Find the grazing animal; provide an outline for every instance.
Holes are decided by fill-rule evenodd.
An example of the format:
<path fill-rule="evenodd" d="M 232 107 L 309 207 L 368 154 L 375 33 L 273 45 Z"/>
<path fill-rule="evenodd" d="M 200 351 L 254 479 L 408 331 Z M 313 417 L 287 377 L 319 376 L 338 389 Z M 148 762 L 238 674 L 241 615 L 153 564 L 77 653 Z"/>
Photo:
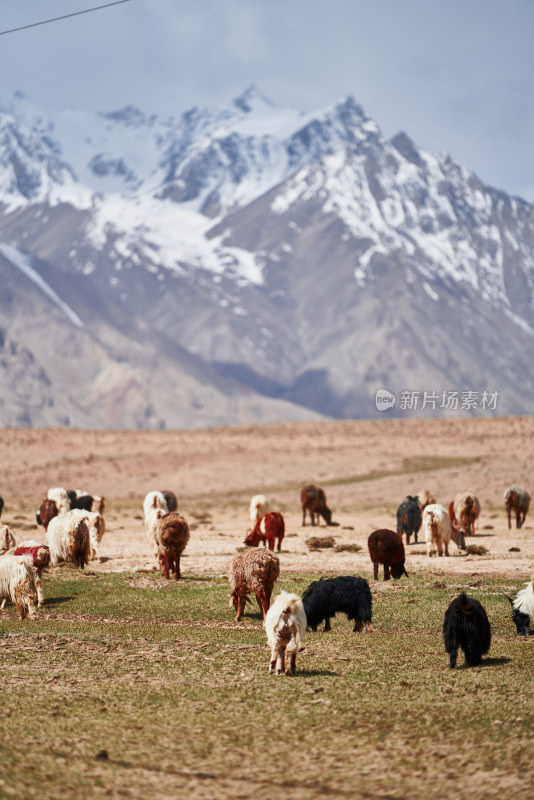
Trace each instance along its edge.
<path fill-rule="evenodd" d="M 89 530 L 89 535 L 91 556 L 91 560 L 97 559 L 101 560 L 99 546 L 105 532 L 105 522 L 104 518 L 100 513 L 80 508 L 74 508 L 70 513 L 75 515 L 80 519 L 85 519 Z"/>
<path fill-rule="evenodd" d="M 480 503 L 475 494 L 471 491 L 463 491 L 456 494 L 453 501 L 449 506 L 449 513 L 450 519 L 454 528 L 464 531 L 466 536 L 475 535 L 475 522 L 478 518 L 480 514 Z"/>
<path fill-rule="evenodd" d="M 326 504 L 326 496 L 323 489 L 312 484 L 302 487 L 300 495 L 303 516 L 302 521 L 302 526 L 305 526 L 306 512 L 309 512 L 312 526 L 315 526 L 315 520 L 317 517 L 317 524 L 319 524 L 319 516 L 322 516 L 328 526 L 332 525 L 332 513 Z"/>
<path fill-rule="evenodd" d="M 189 540 L 190 535 L 188 523 L 185 518 L 176 512 L 168 512 L 156 521 L 154 525 L 154 536 L 157 547 L 161 573 L 168 579 L 170 571 L 174 572 L 176 580 L 180 579 L 180 558 Z"/>
<path fill-rule="evenodd" d="M 430 504 L 425 509 L 423 513 L 423 530 L 426 544 L 427 554 L 431 558 L 435 546 L 439 556 L 449 556 L 449 543 L 452 538 L 459 549 L 465 549 L 465 541 L 463 531 L 453 526 L 446 509 L 440 504 Z"/>
<path fill-rule="evenodd" d="M 275 545 L 275 541 L 278 540 L 277 551 L 281 551 L 281 543 L 284 537 L 285 531 L 285 523 L 283 515 L 279 512 L 268 512 L 257 520 L 253 529 L 247 536 L 244 541 L 245 545 L 257 547 L 261 542 L 272 551 L 274 551 Z"/>
<path fill-rule="evenodd" d="M 525 588 L 519 591 L 514 599 L 507 595 L 512 607 L 512 612 L 509 616 L 516 625 L 517 633 L 525 636 L 529 636 L 530 621 L 534 619 L 534 573 L 530 582 L 525 584 Z"/>
<path fill-rule="evenodd" d="M 263 493 L 258 495 L 255 495 L 251 498 L 249 511 L 250 513 L 250 519 L 252 523 L 255 523 L 259 518 L 270 510 L 269 502 L 267 498 Z"/>
<path fill-rule="evenodd" d="M 162 490 L 161 494 L 163 495 L 165 500 L 167 504 L 168 510 L 170 512 L 176 512 L 178 508 L 178 502 L 176 494 L 170 490 Z"/>
<path fill-rule="evenodd" d="M 35 578 L 36 572 L 28 556 L 16 556 L 7 554 L 0 557 L 0 599 L 12 601 L 16 606 L 21 618 L 25 619 L 27 615 L 31 619 L 35 618 L 37 603 L 37 590 Z"/>
<path fill-rule="evenodd" d="M 50 565 L 55 566 L 60 562 L 70 562 L 84 570 L 85 564 L 89 562 L 91 554 L 91 548 L 89 534 L 89 528 L 85 518 L 81 518 L 76 510 L 58 516 L 51 520 L 47 530 L 48 545 L 50 549 Z"/>
<path fill-rule="evenodd" d="M 458 648 L 462 649 L 464 653 L 466 666 L 478 666 L 481 662 L 482 656 L 489 651 L 491 642 L 491 627 L 485 610 L 481 603 L 463 592 L 451 602 L 445 614 L 443 628 L 443 634 L 445 649 L 449 656 L 449 662 L 450 668 L 455 668 L 457 661 Z"/>
<path fill-rule="evenodd" d="M 42 526 L 47 530 L 49 524 L 52 519 L 58 515 L 58 507 L 55 500 L 46 498 L 42 502 L 36 516 L 37 523 Z"/>
<path fill-rule="evenodd" d="M 49 547 L 33 540 L 26 540 L 16 547 L 16 545 L 7 552 L 6 555 L 25 556 L 31 559 L 29 562 L 35 569 L 35 580 L 37 592 L 38 604 L 39 608 L 44 602 L 44 596 L 42 588 L 42 570 L 49 565 L 50 557 Z M 3 608 L 5 602 L 5 598 L 1 607 Z"/>
<path fill-rule="evenodd" d="M 422 520 L 421 510 L 417 496 L 407 496 L 405 500 L 399 507 L 397 511 L 397 532 L 400 536 L 404 533 L 406 537 L 406 544 L 409 545 L 410 541 L 410 537 L 413 533 L 416 544 L 418 541 L 418 533 L 420 529 Z"/>
<path fill-rule="evenodd" d="M 511 529 L 511 517 L 513 511 L 516 516 L 516 528 L 518 529 L 522 527 L 529 509 L 530 501 L 530 495 L 523 489 L 514 484 L 506 489 L 504 496 L 505 509 L 507 514 L 508 522 L 508 528 Z"/>
<path fill-rule="evenodd" d="M 271 675 L 274 671 L 276 665 L 276 673 L 294 675 L 296 670 L 296 656 L 306 630 L 306 616 L 301 598 L 296 595 L 283 591 L 275 599 L 272 606 L 267 612 L 264 623 L 268 642 L 271 648 L 271 653 L 269 669 Z M 289 663 L 286 663 L 286 653 L 289 658 Z"/>
<path fill-rule="evenodd" d="M 237 554 L 232 560 L 229 577 L 231 593 L 230 598 L 230 607 L 234 606 L 236 610 L 235 622 L 241 619 L 249 593 L 254 593 L 264 620 L 269 607 L 273 587 L 280 573 L 280 563 L 278 557 L 270 551 L 262 548 L 251 548 Z"/>
<path fill-rule="evenodd" d="M 401 537 L 394 531 L 387 529 L 379 529 L 372 532 L 368 538 L 368 547 L 371 559 L 374 569 L 374 579 L 378 581 L 378 574 L 379 564 L 383 564 L 384 570 L 384 581 L 390 580 L 390 571 L 392 577 L 396 579 L 400 579 L 404 573 L 408 578 L 408 574 L 405 569 L 405 552 L 403 543 Z"/>
<path fill-rule="evenodd" d="M 337 612 L 346 613 L 349 620 L 354 622 L 353 632 L 361 632 L 365 625 L 365 631 L 373 632 L 372 619 L 372 599 L 368 582 L 361 577 L 341 576 L 313 581 L 303 593 L 302 598 L 308 626 L 315 632 L 319 624 L 325 621 L 324 632 L 332 630 L 330 620 Z"/>
<path fill-rule="evenodd" d="M 10 528 L 6 525 L 2 525 L 0 528 L 0 551 L 3 552 L 7 551 L 16 546 L 16 540 Z"/>
<path fill-rule="evenodd" d="M 430 490 L 424 489 L 419 492 L 417 496 L 422 513 L 427 505 L 434 504 L 438 501 Z"/>

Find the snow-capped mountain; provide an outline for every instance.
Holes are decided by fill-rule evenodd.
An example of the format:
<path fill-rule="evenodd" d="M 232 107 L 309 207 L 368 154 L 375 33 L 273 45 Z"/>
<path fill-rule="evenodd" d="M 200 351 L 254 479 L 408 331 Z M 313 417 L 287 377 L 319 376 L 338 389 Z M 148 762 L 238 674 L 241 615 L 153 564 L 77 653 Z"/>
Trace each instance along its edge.
<path fill-rule="evenodd" d="M 159 119 L 131 106 L 106 115 L 66 110 L 52 119 L 19 95 L 0 108 L 0 268 L 11 294 L 0 303 L 0 357 L 8 345 L 33 356 L 35 368 L 13 378 L 15 359 L 1 361 L 9 403 L 0 395 L 0 423 L 14 424 L 75 424 L 87 426 L 173 426 L 274 419 L 296 419 L 315 414 L 356 417 L 377 415 L 374 399 L 378 387 L 401 392 L 499 392 L 498 413 L 531 412 L 534 375 L 529 356 L 534 334 L 534 211 L 532 205 L 490 187 L 447 155 L 436 156 L 422 150 L 404 132 L 387 141 L 377 125 L 351 97 L 315 114 L 279 108 L 252 87 L 222 109 L 193 109 L 177 118 Z M 37 404 L 39 375 L 45 375 L 43 394 L 56 404 Z M 22 416 L 16 416 L 17 388 L 26 384 Z M 410 413 L 398 404 L 390 413 Z M 425 413 L 444 413 L 428 404 Z"/>

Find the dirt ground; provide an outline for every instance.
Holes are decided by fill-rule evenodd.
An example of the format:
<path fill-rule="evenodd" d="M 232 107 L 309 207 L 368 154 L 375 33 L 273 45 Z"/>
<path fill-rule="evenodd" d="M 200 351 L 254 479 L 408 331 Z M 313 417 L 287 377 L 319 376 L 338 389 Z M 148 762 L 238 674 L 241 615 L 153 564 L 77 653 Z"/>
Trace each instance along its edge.
<path fill-rule="evenodd" d="M 35 525 L 35 510 L 49 487 L 80 488 L 106 497 L 106 531 L 101 548 L 102 562 L 92 562 L 91 570 L 152 570 L 156 563 L 143 526 L 142 503 L 147 491 L 170 488 L 178 495 L 179 509 L 191 524 L 191 539 L 182 560 L 182 575 L 225 574 L 250 525 L 248 506 L 252 494 L 266 493 L 273 509 L 281 509 L 287 522 L 281 557 L 283 570 L 290 572 L 370 575 L 372 569 L 366 545 L 369 533 L 377 527 L 395 528 L 395 510 L 404 497 L 428 487 L 445 506 L 459 490 L 472 489 L 483 506 L 473 543 L 487 547 L 487 556 L 464 555 L 451 543 L 449 559 L 428 558 L 422 541 L 407 548 L 407 572 L 426 571 L 432 574 L 507 575 L 520 583 L 529 579 L 534 567 L 534 519 L 528 517 L 524 528 L 508 530 L 503 505 L 503 490 L 513 482 L 532 492 L 532 458 L 534 454 L 534 418 L 516 417 L 495 419 L 342 421 L 177 431 L 96 432 L 92 431 L 7 429 L 0 432 L 0 492 L 6 503 L 1 522 L 11 526 L 18 541 L 28 537 L 44 540 L 44 531 Z M 337 527 L 303 528 L 298 489 L 309 481 L 324 486 Z M 312 535 L 332 535 L 337 544 L 360 544 L 361 552 L 310 551 L 305 541 Z"/>

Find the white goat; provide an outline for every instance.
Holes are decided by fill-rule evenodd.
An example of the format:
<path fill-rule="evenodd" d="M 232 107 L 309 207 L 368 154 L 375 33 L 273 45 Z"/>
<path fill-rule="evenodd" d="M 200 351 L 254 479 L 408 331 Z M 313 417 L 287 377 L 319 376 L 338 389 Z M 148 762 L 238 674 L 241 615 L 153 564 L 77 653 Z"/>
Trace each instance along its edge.
<path fill-rule="evenodd" d="M 465 546 L 463 531 L 456 530 L 452 525 L 447 510 L 440 504 L 435 503 L 426 506 L 423 513 L 423 519 L 422 521 L 428 557 L 432 556 L 433 549 L 435 544 L 439 556 L 449 556 L 448 546 L 451 539 L 455 542 L 458 548 L 464 548 Z"/>
<path fill-rule="evenodd" d="M 291 594 L 283 591 L 275 599 L 266 615 L 264 624 L 269 645 L 271 646 L 271 656 L 269 670 L 271 674 L 276 670 L 277 674 L 295 675 L 296 657 L 301 641 L 304 637 L 307 625 L 306 616 L 301 598 L 297 595 Z M 287 669 L 285 661 L 286 652 L 291 657 Z"/>
<path fill-rule="evenodd" d="M 255 523 L 260 517 L 269 511 L 270 507 L 267 497 L 263 494 L 259 494 L 252 497 L 250 503 L 250 518 L 251 522 Z"/>
<path fill-rule="evenodd" d="M 50 549 L 50 565 L 55 566 L 61 561 L 70 562 L 83 569 L 90 559 L 91 551 L 89 536 L 89 528 L 86 520 L 78 516 L 77 509 L 53 518 L 48 526 L 47 533 L 48 545 Z"/>
<path fill-rule="evenodd" d="M 16 606 L 21 618 L 28 616 L 33 619 L 36 613 L 37 599 L 37 590 L 35 578 L 36 571 L 32 565 L 32 559 L 28 556 L 21 556 L 5 555 L 0 558 L 0 599 L 12 601 Z"/>
<path fill-rule="evenodd" d="M 17 547 L 17 544 L 5 553 L 7 555 L 15 555 L 18 557 L 24 557 L 30 560 L 27 563 L 34 567 L 35 571 L 34 575 L 37 589 L 38 604 L 39 608 L 44 602 L 44 594 L 42 588 L 42 570 L 48 566 L 50 561 L 50 552 L 48 546 L 34 540 L 24 540 Z M 0 606 L 0 609 L 5 606 L 6 600 L 5 598 Z"/>

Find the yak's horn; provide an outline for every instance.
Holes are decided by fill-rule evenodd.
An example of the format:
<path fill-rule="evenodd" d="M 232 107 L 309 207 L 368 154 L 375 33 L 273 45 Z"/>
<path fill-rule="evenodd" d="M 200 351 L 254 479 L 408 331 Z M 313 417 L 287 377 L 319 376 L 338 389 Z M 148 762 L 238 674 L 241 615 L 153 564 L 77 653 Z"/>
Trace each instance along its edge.
<path fill-rule="evenodd" d="M 513 608 L 513 603 L 514 603 L 513 599 L 511 597 L 501 590 L 501 592 L 510 602 Z"/>

